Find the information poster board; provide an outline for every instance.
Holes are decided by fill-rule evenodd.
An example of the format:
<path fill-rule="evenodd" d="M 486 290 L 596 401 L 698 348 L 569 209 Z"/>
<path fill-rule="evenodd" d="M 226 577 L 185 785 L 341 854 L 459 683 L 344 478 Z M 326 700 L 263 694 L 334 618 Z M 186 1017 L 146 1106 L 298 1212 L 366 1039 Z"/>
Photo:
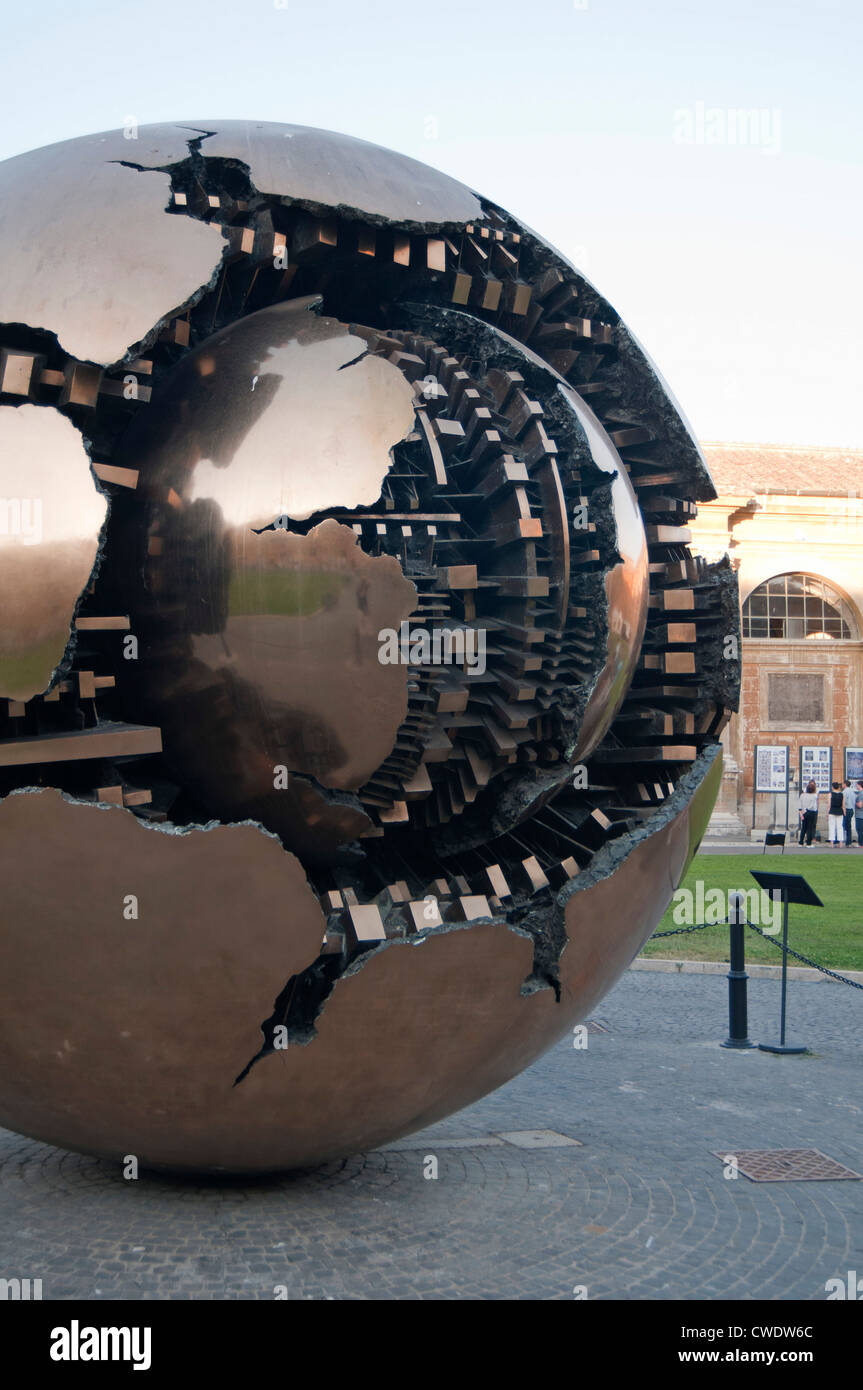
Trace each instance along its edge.
<path fill-rule="evenodd" d="M 832 746 L 810 746 L 800 745 L 800 792 L 804 791 L 810 780 L 814 781 L 818 792 L 830 792 L 832 777 Z"/>
<path fill-rule="evenodd" d="M 863 780 L 863 747 L 846 747 L 844 751 L 844 777 L 854 782 Z"/>
<path fill-rule="evenodd" d="M 789 747 L 784 745 L 756 745 L 754 750 L 755 758 L 755 777 L 754 784 L 756 792 L 771 792 L 786 793 L 788 788 L 789 768 Z"/>

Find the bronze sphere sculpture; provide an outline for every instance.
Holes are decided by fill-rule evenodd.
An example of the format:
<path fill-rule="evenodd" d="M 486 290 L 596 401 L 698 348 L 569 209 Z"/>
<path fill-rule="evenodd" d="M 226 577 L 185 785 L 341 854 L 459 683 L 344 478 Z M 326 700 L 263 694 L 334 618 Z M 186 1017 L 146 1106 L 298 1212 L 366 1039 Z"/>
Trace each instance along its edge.
<path fill-rule="evenodd" d="M 709 566 L 689 552 L 687 521 L 713 488 L 693 436 L 656 370 L 611 307 L 572 265 L 504 210 L 432 168 L 364 142 L 302 127 L 219 121 L 102 133 L 0 163 L 0 869 L 2 873 L 0 1123 L 56 1145 L 158 1167 L 250 1171 L 301 1166 L 367 1149 L 427 1125 L 504 1083 L 585 1018 L 653 931 L 703 834 L 720 777 L 719 734 L 738 696 L 736 585 L 728 562 Z"/>

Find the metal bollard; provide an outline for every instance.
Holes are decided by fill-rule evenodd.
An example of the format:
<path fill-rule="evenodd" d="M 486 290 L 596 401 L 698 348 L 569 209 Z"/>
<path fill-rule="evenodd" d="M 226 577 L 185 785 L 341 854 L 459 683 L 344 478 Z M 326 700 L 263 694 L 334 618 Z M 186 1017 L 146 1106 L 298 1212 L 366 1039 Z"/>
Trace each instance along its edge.
<path fill-rule="evenodd" d="M 739 1049 L 755 1047 L 748 1037 L 747 974 L 745 970 L 745 955 L 744 934 L 745 930 L 744 899 L 743 894 L 735 894 L 729 901 L 730 957 L 730 968 L 727 976 L 729 991 L 729 1036 L 720 1046 Z"/>

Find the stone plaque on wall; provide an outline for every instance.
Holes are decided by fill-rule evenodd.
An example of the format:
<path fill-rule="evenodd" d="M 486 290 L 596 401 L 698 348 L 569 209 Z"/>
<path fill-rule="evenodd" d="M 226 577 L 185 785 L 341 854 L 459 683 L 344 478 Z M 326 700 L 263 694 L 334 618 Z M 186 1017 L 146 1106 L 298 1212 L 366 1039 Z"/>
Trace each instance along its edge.
<path fill-rule="evenodd" d="M 820 674 L 768 673 L 768 720 L 774 724 L 824 723 L 824 677 Z"/>

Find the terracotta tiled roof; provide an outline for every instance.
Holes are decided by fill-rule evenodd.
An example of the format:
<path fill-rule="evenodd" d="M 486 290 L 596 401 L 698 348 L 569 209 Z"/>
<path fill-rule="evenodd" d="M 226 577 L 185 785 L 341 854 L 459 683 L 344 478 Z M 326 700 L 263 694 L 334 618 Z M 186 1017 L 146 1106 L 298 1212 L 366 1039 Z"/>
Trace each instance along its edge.
<path fill-rule="evenodd" d="M 719 495 L 756 494 L 768 491 L 863 495 L 863 450 L 763 444 L 703 442 L 701 446 Z"/>

